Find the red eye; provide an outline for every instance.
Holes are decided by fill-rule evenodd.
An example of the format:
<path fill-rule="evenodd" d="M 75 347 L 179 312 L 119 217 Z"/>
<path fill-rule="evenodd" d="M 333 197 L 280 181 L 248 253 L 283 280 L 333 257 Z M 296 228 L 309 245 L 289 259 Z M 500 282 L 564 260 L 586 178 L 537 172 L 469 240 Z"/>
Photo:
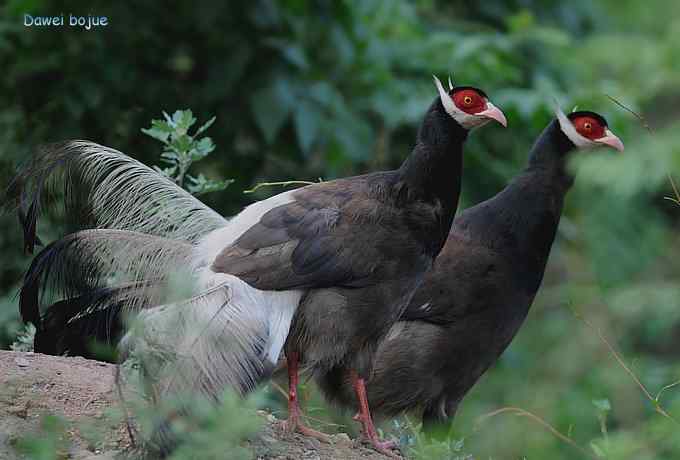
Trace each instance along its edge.
<path fill-rule="evenodd" d="M 485 98 L 474 90 L 470 89 L 463 89 L 453 93 L 451 96 L 456 106 L 461 110 L 467 113 L 472 114 L 479 113 L 487 108 Z"/>
<path fill-rule="evenodd" d="M 605 136 L 605 128 L 600 121 L 592 117 L 584 116 L 575 118 L 572 122 L 577 132 L 581 135 L 591 140 L 599 139 Z"/>

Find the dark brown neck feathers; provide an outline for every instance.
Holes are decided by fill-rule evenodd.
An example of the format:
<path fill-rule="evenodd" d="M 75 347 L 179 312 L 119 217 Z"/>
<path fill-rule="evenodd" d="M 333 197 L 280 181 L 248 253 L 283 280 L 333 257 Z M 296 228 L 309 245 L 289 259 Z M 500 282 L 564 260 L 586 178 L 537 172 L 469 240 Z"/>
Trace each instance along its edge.
<path fill-rule="evenodd" d="M 400 168 L 401 179 L 408 190 L 408 195 L 427 202 L 440 204 L 451 219 L 457 207 L 460 193 L 463 162 L 463 145 L 467 137 L 468 131 L 460 126 L 445 110 L 438 97 L 431 105 L 419 129 L 416 146 Z"/>
<path fill-rule="evenodd" d="M 571 140 L 562 132 L 558 119 L 554 119 L 544 130 L 531 148 L 529 163 L 526 170 L 528 172 L 534 172 L 550 178 L 554 186 L 563 188 L 565 193 L 573 184 L 574 179 L 568 172 L 566 168 L 568 155 L 575 147 Z"/>

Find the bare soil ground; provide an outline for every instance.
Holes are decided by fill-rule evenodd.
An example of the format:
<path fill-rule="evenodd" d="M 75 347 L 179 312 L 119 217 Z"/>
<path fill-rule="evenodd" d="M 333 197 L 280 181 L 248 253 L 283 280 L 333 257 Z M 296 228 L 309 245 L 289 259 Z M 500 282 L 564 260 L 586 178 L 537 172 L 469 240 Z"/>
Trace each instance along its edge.
<path fill-rule="evenodd" d="M 119 407 L 116 389 L 114 383 L 115 367 L 111 364 L 79 358 L 59 357 L 30 353 L 0 351 L 0 459 L 12 460 L 24 458 L 15 448 L 27 437 L 39 438 L 45 434 L 40 424 L 45 414 L 56 415 L 71 423 L 64 434 L 65 439 L 63 457 L 85 460 L 105 460 L 117 458 L 134 458 L 125 426 L 121 423 L 110 426 L 103 438 L 94 447 L 76 426 L 85 426 L 93 420 L 103 419 L 109 409 Z M 249 444 L 258 460 L 386 460 L 384 456 L 351 440 L 346 434 L 332 436 L 332 444 L 323 444 L 316 440 L 285 432 L 282 428 L 282 422 L 272 416 L 262 413 L 267 420 L 260 433 Z"/>

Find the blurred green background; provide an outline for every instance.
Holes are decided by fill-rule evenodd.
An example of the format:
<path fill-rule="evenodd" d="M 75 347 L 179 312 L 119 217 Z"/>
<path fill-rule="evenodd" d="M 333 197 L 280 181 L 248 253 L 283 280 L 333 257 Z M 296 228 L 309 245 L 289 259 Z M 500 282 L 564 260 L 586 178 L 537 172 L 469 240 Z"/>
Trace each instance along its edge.
<path fill-rule="evenodd" d="M 573 459 L 584 456 L 529 418 L 502 414 L 477 425 L 478 417 L 504 406 L 519 407 L 538 415 L 592 454 L 614 459 L 680 459 L 680 424 L 660 415 L 596 333 L 573 314 L 575 310 L 602 331 L 654 397 L 662 387 L 680 379 L 680 207 L 663 197 L 672 195 L 668 174 L 680 174 L 680 13 L 674 0 L 468 1 L 315 1 L 141 2 L 9 0 L 0 9 L 0 184 L 4 189 L 16 166 L 41 143 L 72 138 L 86 138 L 118 149 L 148 164 L 158 164 L 160 144 L 139 132 L 163 111 L 190 107 L 201 122 L 216 114 L 217 121 L 208 131 L 218 149 L 195 169 L 211 178 L 235 178 L 228 190 L 200 197 L 227 216 L 276 189 L 243 195 L 242 191 L 261 181 L 327 179 L 394 167 L 409 153 L 420 118 L 436 94 L 431 74 L 483 88 L 508 117 L 509 129 L 490 127 L 473 134 L 466 150 L 463 208 L 493 195 L 523 166 L 532 140 L 551 118 L 551 101 L 556 97 L 567 112 L 574 106 L 601 112 L 626 145 L 625 154 L 581 152 L 572 161 L 578 180 L 570 193 L 543 287 L 521 332 L 500 361 L 467 396 L 456 419 L 454 436 L 464 439 L 464 452 L 479 458 Z M 21 236 L 14 215 L 0 216 L 0 348 L 9 348 L 19 328 L 15 291 L 30 259 L 21 254 Z M 70 28 L 24 28 L 22 15 L 63 13 L 107 15 L 110 26 L 89 31 Z M 663 407 L 680 420 L 680 390 L 670 389 L 659 398 Z M 57 215 L 38 229 L 46 241 L 58 236 L 62 228 Z M 647 131 L 639 120 L 611 102 L 609 94 L 644 116 L 654 132 Z M 313 397 L 314 416 L 329 421 L 335 416 Z"/>

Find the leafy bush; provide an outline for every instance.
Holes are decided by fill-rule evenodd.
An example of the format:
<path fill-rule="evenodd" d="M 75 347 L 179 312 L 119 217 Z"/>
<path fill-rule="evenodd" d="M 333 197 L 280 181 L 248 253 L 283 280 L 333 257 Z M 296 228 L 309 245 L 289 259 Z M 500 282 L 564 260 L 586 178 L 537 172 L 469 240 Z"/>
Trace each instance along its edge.
<path fill-rule="evenodd" d="M 14 351 L 24 352 L 28 352 L 33 351 L 34 347 L 34 340 L 36 329 L 34 325 L 30 323 L 24 325 L 23 329 L 17 334 L 16 341 L 12 344 L 10 348 Z"/>
<path fill-rule="evenodd" d="M 213 117 L 197 129 L 193 135 L 189 135 L 189 129 L 197 122 L 190 110 L 177 111 L 171 117 L 163 111 L 164 120 L 153 120 L 150 128 L 141 131 L 165 144 L 160 158 L 162 162 L 170 165 L 166 168 L 154 167 L 158 172 L 172 180 L 181 187 L 186 188 L 190 193 L 197 195 L 224 190 L 232 183 L 232 179 L 219 181 L 207 179 L 202 173 L 197 176 L 188 175 L 188 171 L 192 163 L 203 159 L 216 149 L 210 137 L 197 138 L 203 133 L 215 122 L 216 117 Z"/>

